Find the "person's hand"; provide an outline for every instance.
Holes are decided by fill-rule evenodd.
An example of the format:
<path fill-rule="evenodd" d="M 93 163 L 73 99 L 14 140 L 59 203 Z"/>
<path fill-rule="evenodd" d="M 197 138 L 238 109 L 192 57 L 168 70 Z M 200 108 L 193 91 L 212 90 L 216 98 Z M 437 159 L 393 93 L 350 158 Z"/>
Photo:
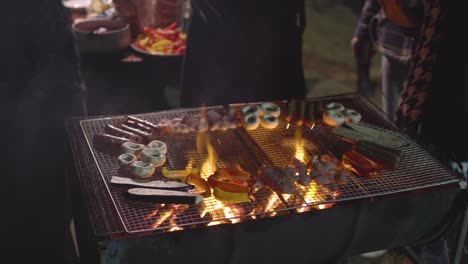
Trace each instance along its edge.
<path fill-rule="evenodd" d="M 364 39 L 360 39 L 357 37 L 353 37 L 351 41 L 351 48 L 352 46 L 353 53 L 357 60 L 361 63 L 369 64 L 372 57 L 374 53 L 371 44 L 370 40 Z"/>

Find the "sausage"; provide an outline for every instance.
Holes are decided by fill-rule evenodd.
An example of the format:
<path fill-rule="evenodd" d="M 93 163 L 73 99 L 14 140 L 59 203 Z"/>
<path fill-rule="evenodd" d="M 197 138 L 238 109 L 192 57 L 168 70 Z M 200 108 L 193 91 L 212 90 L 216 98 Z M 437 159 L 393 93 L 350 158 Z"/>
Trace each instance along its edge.
<path fill-rule="evenodd" d="M 129 120 L 125 120 L 123 124 L 127 125 L 134 128 L 141 130 L 145 132 L 151 133 L 155 130 L 154 129 L 141 123 L 139 123 L 133 120 L 127 119 Z"/>
<path fill-rule="evenodd" d="M 133 116 L 125 116 L 123 124 L 124 123 L 125 123 L 129 120 L 142 124 L 155 130 L 159 129 L 159 127 L 155 124 L 146 120 L 141 119 Z"/>
<path fill-rule="evenodd" d="M 126 138 L 137 143 L 141 143 L 143 142 L 143 138 L 139 135 L 135 133 L 127 131 L 109 124 L 107 124 L 104 129 L 105 131 L 105 133 L 119 137 Z"/>
<path fill-rule="evenodd" d="M 161 125 L 162 124 L 155 124 L 146 120 L 141 119 L 133 116 L 126 116 L 124 119 L 123 123 L 125 124 L 126 122 L 133 121 L 139 124 L 143 125 L 152 129 L 153 138 L 154 137 L 159 137 L 163 135 L 164 129 Z"/>
<path fill-rule="evenodd" d="M 153 134 L 134 128 L 124 124 L 121 124 L 120 127 L 121 129 L 135 134 L 139 136 L 143 139 L 143 142 L 141 143 L 148 143 L 153 140 Z"/>
<path fill-rule="evenodd" d="M 122 137 L 114 136 L 114 135 L 99 133 L 101 134 L 96 134 L 93 139 L 95 148 L 98 150 L 103 151 L 107 151 L 112 152 L 117 151 L 119 150 L 122 143 L 129 141 L 129 139 Z"/>

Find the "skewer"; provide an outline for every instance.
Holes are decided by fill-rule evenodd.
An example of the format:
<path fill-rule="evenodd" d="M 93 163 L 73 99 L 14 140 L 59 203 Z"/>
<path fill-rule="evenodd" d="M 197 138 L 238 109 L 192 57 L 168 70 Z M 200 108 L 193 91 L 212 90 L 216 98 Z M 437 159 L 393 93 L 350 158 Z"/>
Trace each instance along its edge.
<path fill-rule="evenodd" d="M 306 124 L 311 130 L 315 127 L 315 106 L 314 102 L 310 102 L 309 104 L 308 113 Z"/>
<path fill-rule="evenodd" d="M 290 123 L 294 116 L 296 105 L 296 100 L 293 98 L 292 98 L 289 103 L 288 106 L 288 113 L 285 119 L 288 124 L 287 123 L 286 129 L 288 129 L 290 125 Z"/>
<path fill-rule="evenodd" d="M 299 103 L 299 117 L 297 121 L 296 122 L 297 126 L 302 126 L 305 122 L 304 115 L 305 117 L 305 110 L 306 102 L 305 100 L 301 100 Z"/>

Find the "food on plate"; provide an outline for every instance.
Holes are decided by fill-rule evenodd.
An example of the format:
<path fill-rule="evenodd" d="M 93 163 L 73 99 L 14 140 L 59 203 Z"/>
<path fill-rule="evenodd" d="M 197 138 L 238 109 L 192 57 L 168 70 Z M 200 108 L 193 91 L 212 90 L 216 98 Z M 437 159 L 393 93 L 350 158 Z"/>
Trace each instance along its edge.
<path fill-rule="evenodd" d="M 100 133 L 101 134 L 98 134 L 94 135 L 93 140 L 95 148 L 101 151 L 103 151 L 118 152 L 121 145 L 125 142 L 129 141 L 129 139 L 112 135 Z"/>
<path fill-rule="evenodd" d="M 295 184 L 299 177 L 296 175 L 297 171 L 295 168 L 289 167 L 281 168 L 283 167 L 266 166 L 262 166 L 259 170 L 258 176 L 260 181 L 266 186 L 274 191 L 286 194 L 291 194 L 295 192 L 297 188 L 296 184 Z"/>
<path fill-rule="evenodd" d="M 158 140 L 154 140 L 154 141 L 149 142 L 147 146 L 151 148 L 154 148 L 158 150 L 165 155 L 167 152 L 167 145 L 162 141 Z"/>
<path fill-rule="evenodd" d="M 381 174 L 382 167 L 370 159 L 363 155 L 355 151 L 350 151 L 343 154 L 342 162 L 344 167 L 349 170 L 352 171 L 361 176 L 368 179 L 373 179 L 379 177 Z"/>
<path fill-rule="evenodd" d="M 141 152 L 144 148 L 145 146 L 142 144 L 131 142 L 123 142 L 121 146 L 121 152 L 124 153 L 129 153 L 133 154 L 138 157 L 139 157 Z"/>
<path fill-rule="evenodd" d="M 193 170 L 189 168 L 184 170 L 169 170 L 165 167 L 162 167 L 161 171 L 164 177 L 174 180 L 180 180 L 185 181 L 187 177 L 192 171 Z"/>
<path fill-rule="evenodd" d="M 186 191 L 190 190 L 194 188 L 194 186 L 192 185 L 177 181 L 171 181 L 153 180 L 149 180 L 135 179 L 123 177 L 113 176 L 111 179 L 111 183 L 125 185 L 129 185 L 136 186 L 153 188 L 162 189 L 175 190 L 182 191 Z"/>
<path fill-rule="evenodd" d="M 344 111 L 345 121 L 345 122 L 349 123 L 353 123 L 355 124 L 360 122 L 361 118 L 361 114 L 355 110 L 351 109 L 347 109 Z"/>
<path fill-rule="evenodd" d="M 341 112 L 345 110 L 345 108 L 342 104 L 334 102 L 332 102 L 327 104 L 326 103 L 324 111 L 330 111 Z"/>
<path fill-rule="evenodd" d="M 241 112 L 243 116 L 254 114 L 255 115 L 260 115 L 262 111 L 262 109 L 257 105 L 251 104 L 247 104 L 249 105 L 246 105 L 241 108 Z"/>
<path fill-rule="evenodd" d="M 129 169 L 131 165 L 132 164 L 137 161 L 137 157 L 134 154 L 130 153 L 125 153 L 118 156 L 118 160 L 117 161 L 120 168 L 125 169 Z"/>
<path fill-rule="evenodd" d="M 385 146 L 372 142 L 364 140 L 359 140 L 354 146 L 354 150 L 379 163 L 383 165 L 386 169 L 393 170 L 397 168 L 402 158 L 402 154 L 401 150 L 394 148 Z"/>
<path fill-rule="evenodd" d="M 333 110 L 325 110 L 324 112 L 323 110 L 323 115 L 322 117 L 324 122 L 329 125 L 332 126 L 338 126 L 342 125 L 345 121 L 345 117 L 343 113 Z"/>
<path fill-rule="evenodd" d="M 253 130 L 257 129 L 260 123 L 259 116 L 256 114 L 247 114 L 247 115 L 243 117 L 243 123 L 244 127 L 248 130 Z"/>
<path fill-rule="evenodd" d="M 127 131 L 109 124 L 108 124 L 104 126 L 105 133 L 119 137 L 121 137 L 129 139 L 131 141 L 138 142 L 136 143 L 141 143 L 143 142 L 143 138 L 140 136 L 132 132 Z"/>
<path fill-rule="evenodd" d="M 152 176 L 155 170 L 155 166 L 152 164 L 147 162 L 141 161 L 135 161 L 137 162 L 133 162 L 130 166 L 131 171 L 134 176 L 141 178 L 146 178 Z"/>
<path fill-rule="evenodd" d="M 202 190 L 201 196 L 202 194 L 203 196 L 204 197 L 210 197 L 211 195 L 211 190 L 210 186 L 206 180 L 201 177 L 198 170 L 192 170 L 187 177 L 185 181 L 186 183 L 194 185 L 198 188 Z"/>
<path fill-rule="evenodd" d="M 159 150 L 154 148 L 146 147 L 142 150 L 141 155 L 141 160 L 145 162 L 153 164 L 155 167 L 159 167 L 163 165 L 166 161 L 166 155 L 164 154 Z"/>
<path fill-rule="evenodd" d="M 271 102 L 261 103 L 261 109 L 264 114 L 264 115 L 268 115 L 276 117 L 279 117 L 281 113 L 281 108 L 276 104 Z"/>
<path fill-rule="evenodd" d="M 260 117 L 260 122 L 261 126 L 265 128 L 272 129 L 277 127 L 279 123 L 279 118 L 271 115 L 262 115 L 264 116 Z"/>
<path fill-rule="evenodd" d="M 161 203 L 168 204 L 199 204 L 203 200 L 203 196 L 201 195 L 186 192 L 170 190 L 155 189 L 143 188 L 132 188 L 127 191 L 131 198 L 133 198 L 145 201 Z"/>
<path fill-rule="evenodd" d="M 143 32 L 138 35 L 134 45 L 141 49 L 150 53 L 158 54 L 182 54 L 185 52 L 187 35 L 178 28 L 176 23 L 174 23 L 169 26 L 164 28 L 156 28 L 144 27 Z"/>
<path fill-rule="evenodd" d="M 240 192 L 242 193 L 231 192 L 227 192 L 218 187 L 214 187 L 213 190 L 213 196 L 218 200 L 222 202 L 229 203 L 237 203 L 250 202 L 249 196 L 248 193 Z"/>

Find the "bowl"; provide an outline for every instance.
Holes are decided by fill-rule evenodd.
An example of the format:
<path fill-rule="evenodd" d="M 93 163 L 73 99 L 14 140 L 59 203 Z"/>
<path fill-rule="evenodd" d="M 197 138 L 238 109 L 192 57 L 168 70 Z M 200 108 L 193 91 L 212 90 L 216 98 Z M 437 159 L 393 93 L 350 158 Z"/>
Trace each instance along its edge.
<path fill-rule="evenodd" d="M 123 50 L 129 47 L 131 42 L 131 35 L 128 23 L 119 20 L 107 19 L 94 19 L 92 20 L 84 20 L 73 24 L 72 29 L 74 34 L 78 49 L 80 53 L 111 53 Z"/>

